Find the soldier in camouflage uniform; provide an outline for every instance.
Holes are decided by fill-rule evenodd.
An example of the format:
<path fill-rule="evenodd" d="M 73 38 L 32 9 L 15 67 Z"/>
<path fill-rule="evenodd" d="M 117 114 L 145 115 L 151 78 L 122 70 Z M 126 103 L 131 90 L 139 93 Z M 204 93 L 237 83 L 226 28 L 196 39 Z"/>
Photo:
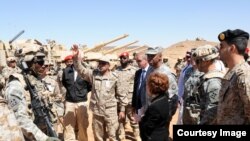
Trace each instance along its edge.
<path fill-rule="evenodd" d="M 194 58 L 199 71 L 204 73 L 205 74 L 201 76 L 200 84 L 198 88 L 198 89 L 200 96 L 200 105 L 201 109 L 200 116 L 200 123 L 198 124 L 214 124 L 216 117 L 217 110 L 219 98 L 219 92 L 221 88 L 221 80 L 224 75 L 224 73 L 217 70 L 216 71 L 215 60 L 219 54 L 217 50 L 214 46 L 208 45 L 204 45 L 206 46 L 202 46 L 198 47 L 192 55 Z"/>
<path fill-rule="evenodd" d="M 248 63 L 244 59 L 244 53 L 246 49 L 248 42 L 249 37 L 249 33 L 239 29 L 234 30 L 227 30 L 219 34 L 218 38 L 220 42 L 220 47 L 219 51 L 221 60 L 226 64 L 229 69 L 222 81 L 223 87 L 220 92 L 219 102 L 217 116 L 217 124 L 233 124 L 235 125 L 250 124 L 250 67 Z"/>
<path fill-rule="evenodd" d="M 170 66 L 168 58 L 163 58 L 163 63 L 170 68 Z"/>
<path fill-rule="evenodd" d="M 21 71 L 19 67 L 17 67 L 16 62 L 16 58 L 14 57 L 8 57 L 7 60 L 7 65 L 4 69 L 3 67 L 2 73 L 6 80 L 7 79 L 8 79 L 10 74 L 17 73 L 21 73 Z"/>
<path fill-rule="evenodd" d="M 179 78 L 181 71 L 185 66 L 185 63 L 181 57 L 178 57 L 177 61 L 174 67 L 174 69 L 176 70 L 177 80 Z"/>
<path fill-rule="evenodd" d="M 22 132 L 20 127 L 19 126 L 14 114 L 8 107 L 8 105 L 4 98 L 1 95 L 0 97 L 0 132 L 0 140 L 3 141 L 24 141 L 23 133 Z"/>
<path fill-rule="evenodd" d="M 191 55 L 191 63 L 193 70 L 190 76 L 185 83 L 184 90 L 183 101 L 183 115 L 182 120 L 183 124 L 198 124 L 200 120 L 199 121 L 200 113 L 200 98 L 198 90 L 198 86 L 200 83 L 200 78 L 204 73 L 199 71 L 195 63 L 195 61 L 193 57 Z"/>
<path fill-rule="evenodd" d="M 35 125 L 30 117 L 27 112 L 27 104 L 24 95 L 24 81 L 22 75 L 16 73 L 11 75 L 10 74 L 4 95 L 9 107 L 14 113 L 19 125 L 21 128 L 26 139 L 30 140 L 45 141 L 58 141 L 58 139 L 53 137 L 49 137 L 46 135 Z"/>
<path fill-rule="evenodd" d="M 33 50 L 30 48 L 23 48 L 22 50 L 16 51 L 18 56 L 25 56 L 20 60 L 22 60 L 27 63 L 27 65 L 29 73 L 27 74 L 27 78 L 30 82 L 31 86 L 34 86 L 35 91 L 37 92 L 39 97 L 44 101 L 46 109 L 47 108 L 49 109 L 47 110 L 51 110 L 52 109 L 52 105 L 50 101 L 48 96 L 50 93 L 47 87 L 41 77 L 45 71 L 44 65 L 45 59 L 44 61 L 45 55 L 42 51 L 43 51 L 42 48 L 36 49 L 38 50 Z M 40 130 L 41 130 L 46 134 L 48 133 L 44 118 L 41 116 L 35 115 L 38 113 L 33 113 L 34 118 L 34 122 Z M 49 116 L 48 114 L 51 123 L 54 122 L 56 121 L 54 120 L 53 122 L 54 116 L 55 114 L 50 112 Z M 20 79 L 19 80 L 22 82 Z"/>
<path fill-rule="evenodd" d="M 52 107 L 51 109 L 54 115 L 51 116 L 55 118 L 51 120 L 55 123 L 53 124 L 57 133 L 61 139 L 63 135 L 63 129 L 62 124 L 64 112 L 64 107 L 62 95 L 60 92 L 59 86 L 57 82 L 52 76 L 48 75 L 49 69 L 50 69 L 49 66 L 50 65 L 48 61 L 49 60 L 45 60 L 45 62 L 43 66 L 44 70 L 40 75 L 41 77 L 41 79 L 44 83 L 48 92 L 47 95 L 47 100 Z"/>
<path fill-rule="evenodd" d="M 177 80 L 175 75 L 171 70 L 171 69 L 164 64 L 163 65 L 162 58 L 162 54 L 163 48 L 161 47 L 149 47 L 146 53 L 147 54 L 147 58 L 149 63 L 153 68 L 154 69 L 153 72 L 159 72 L 164 74 L 168 76 L 169 80 L 169 87 L 168 91 L 169 97 L 169 110 L 170 120 L 171 120 L 177 109 L 178 103 L 178 91 Z M 168 127 L 170 126 L 168 125 L 167 125 Z"/>
<path fill-rule="evenodd" d="M 122 91 L 123 89 L 119 87 L 118 75 L 116 73 L 109 71 L 110 63 L 109 65 L 110 60 L 109 60 L 108 56 L 104 56 L 98 59 L 98 69 L 91 70 L 83 67 L 81 64 L 82 59 L 79 54 L 78 46 L 73 44 L 72 51 L 73 49 L 75 67 L 79 74 L 86 80 L 92 84 L 92 92 L 90 102 L 90 108 L 93 113 L 93 122 L 92 124 L 95 141 L 104 141 L 105 139 L 104 135 L 107 135 L 111 141 L 117 141 L 116 133 L 118 128 L 118 118 L 122 121 L 125 117 L 125 106 L 128 104 L 126 94 Z M 117 116 L 117 107 L 120 112 Z M 118 100 L 118 105 L 117 103 Z"/>
<path fill-rule="evenodd" d="M 137 141 L 140 140 L 139 127 L 137 123 L 135 121 L 132 112 L 132 100 L 133 90 L 134 80 L 136 68 L 129 64 L 129 53 L 125 52 L 124 52 L 120 54 L 120 62 L 121 66 L 117 67 L 116 71 L 114 71 L 118 74 L 119 78 L 119 83 L 117 84 L 122 86 L 118 86 L 123 88 L 123 92 L 127 94 L 126 95 L 128 100 L 128 105 L 125 107 L 126 121 L 121 121 L 119 125 L 119 137 L 121 141 L 124 140 L 125 140 L 125 132 L 124 125 L 125 127 L 125 122 L 130 121 L 130 124 L 133 129 L 134 134 Z M 127 119 L 128 117 L 128 121 Z"/>

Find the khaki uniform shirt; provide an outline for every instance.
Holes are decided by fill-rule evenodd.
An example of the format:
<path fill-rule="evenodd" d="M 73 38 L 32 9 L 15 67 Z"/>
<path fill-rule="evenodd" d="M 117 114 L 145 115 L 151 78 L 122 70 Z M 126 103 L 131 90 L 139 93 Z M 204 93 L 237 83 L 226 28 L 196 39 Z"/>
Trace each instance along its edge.
<path fill-rule="evenodd" d="M 217 116 L 217 124 L 250 124 L 250 67 L 247 62 L 245 62 L 235 66 L 233 69 L 228 72 L 222 80 L 222 86 L 223 86 L 220 92 L 219 102 Z"/>
<path fill-rule="evenodd" d="M 84 68 L 81 64 L 81 62 L 75 59 L 74 61 L 75 67 L 78 72 L 79 75 L 87 81 L 91 83 L 92 85 L 91 95 L 90 102 L 90 110 L 92 110 L 93 114 L 101 116 L 108 116 L 110 111 L 111 112 L 117 112 L 117 102 L 119 103 L 120 107 L 118 107 L 120 111 L 125 111 L 125 106 L 126 106 L 128 102 L 127 101 L 126 93 L 122 92 L 122 89 L 119 87 L 118 82 L 118 76 L 117 74 L 113 72 L 109 72 L 108 74 L 103 76 L 98 69 L 91 70 L 91 69 Z"/>
<path fill-rule="evenodd" d="M 128 67 L 123 69 L 121 66 L 118 67 L 115 72 L 116 73 L 118 74 L 118 84 L 119 86 L 122 90 L 122 92 L 126 93 L 127 98 L 128 100 L 128 104 L 131 104 L 132 103 L 133 89 L 134 84 L 134 80 L 136 69 L 136 68 L 130 65 Z"/>

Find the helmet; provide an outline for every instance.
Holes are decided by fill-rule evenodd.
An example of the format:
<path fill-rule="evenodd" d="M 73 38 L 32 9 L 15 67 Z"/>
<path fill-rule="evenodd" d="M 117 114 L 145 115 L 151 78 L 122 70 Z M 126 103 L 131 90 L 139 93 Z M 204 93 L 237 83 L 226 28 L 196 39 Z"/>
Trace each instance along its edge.
<path fill-rule="evenodd" d="M 192 56 L 195 60 L 199 60 L 199 59 L 204 61 L 211 60 L 217 57 L 218 57 L 219 54 L 217 48 L 215 46 L 209 45 L 204 45 L 206 46 L 201 46 L 196 49 L 193 53 Z"/>

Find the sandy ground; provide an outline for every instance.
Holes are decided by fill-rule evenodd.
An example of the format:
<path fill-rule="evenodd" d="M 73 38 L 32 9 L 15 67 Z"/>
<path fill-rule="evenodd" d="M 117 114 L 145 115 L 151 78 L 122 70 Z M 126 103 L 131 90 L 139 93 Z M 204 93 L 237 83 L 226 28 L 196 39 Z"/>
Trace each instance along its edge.
<path fill-rule="evenodd" d="M 93 113 L 89 112 L 89 118 L 90 126 L 88 128 L 88 133 L 89 141 L 94 141 L 93 133 L 92 128 L 92 114 Z M 177 111 L 174 116 L 170 124 L 170 130 L 169 128 L 170 136 L 171 137 L 173 137 L 173 125 L 176 124 L 176 123 L 178 119 L 178 114 L 179 110 L 177 108 Z M 133 136 L 132 128 L 128 129 L 126 129 L 126 140 L 129 141 L 136 141 Z"/>

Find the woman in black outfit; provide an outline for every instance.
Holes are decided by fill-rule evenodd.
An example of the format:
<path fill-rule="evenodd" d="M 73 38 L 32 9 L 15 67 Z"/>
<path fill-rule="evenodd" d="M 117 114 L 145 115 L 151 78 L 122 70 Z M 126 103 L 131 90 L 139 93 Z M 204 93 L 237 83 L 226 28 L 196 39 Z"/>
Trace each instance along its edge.
<path fill-rule="evenodd" d="M 169 82 L 168 77 L 164 74 L 156 72 L 157 73 L 151 73 L 147 81 L 147 93 L 152 100 L 150 105 L 146 111 L 144 116 L 142 118 L 140 123 L 139 121 L 140 130 L 140 134 L 142 141 L 168 141 L 169 131 L 168 126 L 170 122 L 169 109 L 168 96 L 167 91 L 169 87 Z"/>

